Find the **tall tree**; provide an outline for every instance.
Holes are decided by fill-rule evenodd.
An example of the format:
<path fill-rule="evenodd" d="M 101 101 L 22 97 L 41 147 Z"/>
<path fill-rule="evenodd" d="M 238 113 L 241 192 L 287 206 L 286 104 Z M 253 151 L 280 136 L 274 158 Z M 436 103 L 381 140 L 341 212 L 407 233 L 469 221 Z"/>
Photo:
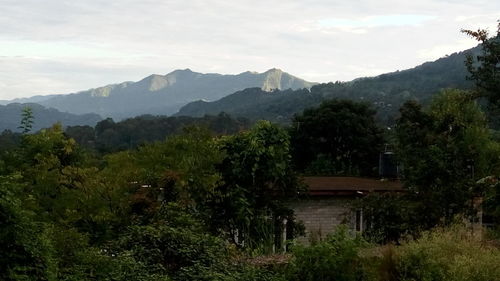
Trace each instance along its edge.
<path fill-rule="evenodd" d="M 496 34 L 490 37 L 489 32 L 483 29 L 478 29 L 477 31 L 469 30 L 463 30 L 461 31 L 481 43 L 481 53 L 476 56 L 469 54 L 465 63 L 470 74 L 468 78 L 474 81 L 476 85 L 476 90 L 472 96 L 475 98 L 486 98 L 489 103 L 490 110 L 495 116 L 500 114 L 500 22 L 499 20 Z"/>
<path fill-rule="evenodd" d="M 0 255 L 0 279 L 8 281 L 21 280 L 55 280 L 56 268 L 55 260 L 53 256 L 53 246 L 48 238 L 47 225 L 43 223 L 37 223 L 34 218 L 36 214 L 26 209 L 26 206 L 21 199 L 27 197 L 22 193 L 23 186 L 19 182 L 19 176 L 12 176 L 6 177 L 0 176 L 0 249 L 2 249 Z"/>
<path fill-rule="evenodd" d="M 225 157 L 220 167 L 223 184 L 218 190 L 218 196 L 214 196 L 214 219 L 220 228 L 230 233 L 237 243 L 251 248 L 260 247 L 273 247 L 275 234 L 280 232 L 280 228 L 284 219 L 293 222 L 293 211 L 283 205 L 283 199 L 295 196 L 299 187 L 298 180 L 291 166 L 290 145 L 289 136 L 285 130 L 267 121 L 260 121 L 250 131 L 227 137 L 221 138 L 221 147 Z"/>
<path fill-rule="evenodd" d="M 408 102 L 401 109 L 401 116 L 397 122 L 398 151 L 404 170 L 404 179 L 407 186 L 421 204 L 421 224 L 425 227 L 431 227 L 439 223 L 443 217 L 446 222 L 450 222 L 453 216 L 467 211 L 472 197 L 476 180 L 488 174 L 491 167 L 489 161 L 491 150 L 490 139 L 485 117 L 476 102 L 470 100 L 465 92 L 457 90 L 446 90 L 435 98 L 429 110 L 425 111 L 415 102 Z"/>
<path fill-rule="evenodd" d="M 32 111 L 31 107 L 27 106 L 25 107 L 24 107 L 21 114 L 22 118 L 20 124 L 21 125 L 17 128 L 21 129 L 22 133 L 25 134 L 29 133 L 31 131 L 34 121 L 33 111 Z"/>
<path fill-rule="evenodd" d="M 307 109 L 301 114 L 295 116 L 290 130 L 294 161 L 296 166 L 299 170 L 317 174 L 342 175 L 372 175 L 377 172 L 378 156 L 382 148 L 383 142 L 382 131 L 375 123 L 375 111 L 366 104 L 345 100 L 330 100 L 322 103 L 319 107 Z"/>

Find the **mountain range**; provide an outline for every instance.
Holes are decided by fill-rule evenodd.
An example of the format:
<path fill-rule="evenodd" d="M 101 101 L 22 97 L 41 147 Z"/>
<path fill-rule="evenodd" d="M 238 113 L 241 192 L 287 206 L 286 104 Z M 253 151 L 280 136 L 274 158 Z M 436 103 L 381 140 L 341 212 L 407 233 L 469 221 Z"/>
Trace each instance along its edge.
<path fill-rule="evenodd" d="M 323 100 L 337 98 L 368 102 L 377 109 L 379 121 L 384 124 L 392 125 L 400 107 L 406 101 L 411 99 L 416 100 L 426 105 L 436 93 L 445 88 L 452 88 L 467 89 L 472 87 L 472 82 L 466 79 L 468 73 L 464 63 L 467 53 L 478 54 L 480 46 L 468 50 L 449 55 L 432 62 L 428 62 L 411 69 L 384 74 L 375 77 L 359 78 L 352 81 L 319 84 L 315 85 L 309 90 L 278 90 L 267 93 L 258 88 L 246 89 L 224 97 L 219 100 L 210 102 L 201 100 L 190 103 L 181 108 L 176 115 L 181 116 L 202 116 L 206 114 L 216 114 L 220 112 L 225 112 L 234 116 L 252 119 L 265 119 L 288 124 L 294 114 L 302 112 L 305 108 L 319 105 Z"/>
<path fill-rule="evenodd" d="M 194 72 L 188 69 L 174 71 L 165 75 L 151 75 L 137 82 L 125 82 L 65 95 L 36 96 L 8 101 L 0 101 L 0 104 L 17 103 L 4 107 L 0 107 L 0 130 L 17 128 L 22 103 L 29 103 L 35 108 L 36 128 L 49 126 L 51 122 L 60 121 L 65 125 L 91 125 L 103 118 L 111 117 L 117 120 L 133 117 L 144 114 L 157 115 L 170 115 L 200 117 L 207 114 L 214 115 L 223 112 L 239 117 L 245 117 L 252 120 L 265 119 L 282 123 L 288 123 L 294 115 L 309 107 L 317 106 L 325 99 L 340 98 L 367 102 L 377 109 L 379 122 L 389 125 L 393 123 L 399 108 L 404 102 L 410 99 L 417 100 L 426 105 L 440 89 L 451 88 L 466 89 L 472 87 L 472 82 L 466 79 L 468 73 L 464 63 L 467 53 L 478 54 L 481 46 L 446 56 L 435 61 L 425 63 L 411 69 L 393 72 L 373 77 L 359 78 L 352 81 L 319 84 L 306 81 L 291 75 L 278 69 L 271 69 L 263 73 L 245 72 L 236 75 L 208 74 Z"/>
<path fill-rule="evenodd" d="M 239 90 L 251 87 L 258 87 L 265 91 L 277 89 L 294 89 L 309 88 L 315 84 L 293 76 L 278 69 L 271 69 L 263 73 L 247 72 L 236 75 L 226 75 L 210 73 L 206 74 L 194 72 L 189 69 L 177 70 L 165 75 L 151 75 L 137 82 L 125 82 L 65 95 L 37 96 L 16 101 L 20 102 L 37 103 L 46 107 L 54 108 L 60 111 L 78 114 L 96 113 L 105 118 L 124 119 L 144 114 L 163 115 L 170 115 L 176 112 L 184 105 L 190 102 L 201 99 L 211 101 L 217 100 Z M 4 104 L 9 102 L 3 100 Z"/>

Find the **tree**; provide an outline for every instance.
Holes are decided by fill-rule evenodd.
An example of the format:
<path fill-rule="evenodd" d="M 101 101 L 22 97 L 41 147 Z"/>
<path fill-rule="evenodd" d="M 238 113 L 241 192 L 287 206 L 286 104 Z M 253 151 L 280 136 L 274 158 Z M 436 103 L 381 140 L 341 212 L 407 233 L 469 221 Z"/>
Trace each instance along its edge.
<path fill-rule="evenodd" d="M 115 251 L 131 253 L 134 259 L 147 265 L 151 272 L 172 276 L 176 280 L 201 280 L 213 280 L 208 277 L 212 274 L 220 274 L 226 269 L 228 258 L 227 244 L 221 239 L 208 233 L 202 223 L 191 215 L 183 208 L 174 203 L 170 203 L 162 206 L 153 222 L 147 225 L 134 225 L 130 227 L 126 231 L 115 244 Z"/>
<path fill-rule="evenodd" d="M 81 167 L 84 161 L 84 157 L 74 140 L 66 137 L 60 124 L 56 124 L 51 128 L 42 130 L 35 134 L 24 135 L 16 162 L 7 164 L 11 166 L 8 170 L 17 170 L 22 174 L 23 180 L 26 184 L 26 192 L 34 197 L 36 205 L 40 208 L 40 213 L 55 220 L 59 219 L 63 221 L 68 213 L 69 206 L 77 204 L 74 198 L 65 197 L 69 192 L 77 187 L 82 179 L 74 171 Z"/>
<path fill-rule="evenodd" d="M 318 280 L 325 281 L 336 281 L 338 280 L 345 281 L 366 280 L 364 276 L 362 259 L 360 253 L 363 248 L 368 244 L 359 236 L 354 236 L 348 232 L 347 227 L 343 226 L 338 228 L 335 232 L 331 234 L 324 240 L 307 247 L 299 245 L 293 248 L 294 257 L 287 266 L 285 272 L 286 280 L 295 281 L 314 281 Z"/>
<path fill-rule="evenodd" d="M 353 207 L 363 210 L 364 225 L 363 236 L 373 242 L 382 243 L 399 242 L 402 238 L 417 234 L 421 227 L 417 222 L 416 218 L 418 214 L 416 213 L 418 201 L 416 201 L 410 196 L 394 193 L 373 193 L 361 198 L 355 203 Z"/>
<path fill-rule="evenodd" d="M 223 184 L 218 190 L 213 199 L 215 226 L 228 232 L 231 238 L 239 245 L 251 248 L 261 247 L 268 251 L 275 242 L 274 238 L 276 233 L 280 233 L 283 220 L 293 221 L 293 211 L 283 205 L 283 200 L 296 196 L 299 186 L 297 178 L 292 169 L 291 162 L 289 136 L 285 130 L 267 121 L 259 121 L 250 131 L 227 137 L 221 138 L 221 148 L 225 156 L 220 168 Z"/>
<path fill-rule="evenodd" d="M 382 130 L 376 125 L 374 117 L 376 112 L 366 104 L 343 100 L 332 100 L 323 102 L 318 108 L 306 109 L 303 113 L 295 116 L 290 131 L 294 163 L 299 170 L 315 174 L 338 175 L 373 175 L 377 172 L 378 157 L 383 145 Z"/>
<path fill-rule="evenodd" d="M 17 128 L 21 129 L 23 134 L 26 134 L 30 132 L 32 128 L 34 122 L 34 118 L 33 113 L 31 107 L 27 106 L 23 108 L 21 116 L 22 116 L 21 122 L 19 127 Z"/>
<path fill-rule="evenodd" d="M 398 152 L 399 158 L 404 168 L 403 172 L 405 184 L 419 203 L 417 213 L 421 215 L 416 223 L 425 228 L 430 228 L 442 222 L 449 223 L 456 214 L 463 214 L 470 211 L 469 205 L 474 194 L 475 181 L 483 177 L 489 173 L 491 166 L 489 162 L 491 151 L 489 132 L 486 123 L 486 119 L 476 102 L 470 100 L 467 93 L 459 90 L 446 90 L 434 99 L 429 109 L 425 111 L 415 102 L 408 102 L 401 109 L 401 116 L 398 120 L 397 126 Z"/>
<path fill-rule="evenodd" d="M 23 194 L 22 190 L 23 186 L 19 182 L 19 176 L 0 177 L 0 250 L 0 279 L 9 281 L 20 280 L 55 280 L 56 269 L 55 258 L 53 255 L 53 248 L 48 237 L 47 228 L 46 224 L 42 223 L 37 223 L 34 218 L 35 214 L 27 209 L 22 199 Z"/>
<path fill-rule="evenodd" d="M 479 28 L 477 31 L 469 30 L 462 30 L 462 32 L 468 35 L 481 43 L 481 54 L 476 56 L 469 54 L 466 60 L 466 65 L 470 75 L 468 78 L 474 81 L 476 85 L 476 90 L 473 96 L 475 98 L 483 97 L 487 99 L 491 109 L 498 110 L 500 106 L 500 22 L 499 20 L 496 35 L 490 37 L 488 31 Z"/>

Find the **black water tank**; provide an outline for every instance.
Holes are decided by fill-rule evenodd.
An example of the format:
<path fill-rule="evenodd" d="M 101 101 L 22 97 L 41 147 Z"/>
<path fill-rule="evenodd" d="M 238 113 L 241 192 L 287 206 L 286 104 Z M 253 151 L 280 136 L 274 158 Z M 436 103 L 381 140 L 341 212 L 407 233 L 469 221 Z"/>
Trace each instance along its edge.
<path fill-rule="evenodd" d="M 395 155 L 393 152 L 387 151 L 386 152 L 380 153 L 379 162 L 379 176 L 383 178 L 398 178 L 398 167 Z"/>

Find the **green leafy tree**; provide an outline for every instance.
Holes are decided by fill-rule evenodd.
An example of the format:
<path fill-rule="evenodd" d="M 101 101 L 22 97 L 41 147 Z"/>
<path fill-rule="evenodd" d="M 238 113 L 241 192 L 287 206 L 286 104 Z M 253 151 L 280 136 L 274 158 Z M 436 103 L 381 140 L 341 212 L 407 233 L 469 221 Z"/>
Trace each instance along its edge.
<path fill-rule="evenodd" d="M 291 167 L 290 144 L 289 136 L 285 130 L 267 121 L 260 121 L 250 131 L 221 139 L 221 147 L 225 157 L 220 167 L 223 183 L 213 198 L 214 212 L 214 218 L 217 227 L 227 231 L 237 244 L 251 248 L 263 247 L 269 250 L 275 242 L 274 238 L 276 233 L 280 233 L 280 227 L 284 218 L 293 221 L 293 212 L 283 205 L 283 200 L 295 196 L 299 187 L 297 178 Z"/>
<path fill-rule="evenodd" d="M 290 263 L 286 269 L 286 280 L 295 281 L 314 281 L 318 280 L 331 281 L 337 280 L 346 281 L 365 280 L 362 268 L 362 260 L 359 254 L 360 250 L 368 245 L 360 236 L 354 236 L 349 234 L 346 227 L 341 227 L 334 233 L 329 235 L 325 240 L 312 245 L 308 247 L 302 246 L 297 246 L 293 248 L 293 257 Z"/>
<path fill-rule="evenodd" d="M 415 218 L 419 215 L 416 213 L 418 201 L 412 200 L 412 198 L 406 195 L 391 193 L 372 193 L 367 196 L 362 198 L 354 204 L 355 208 L 363 210 L 364 225 L 363 236 L 370 241 L 383 244 L 384 243 L 398 242 L 404 237 L 416 235 L 420 232 L 420 226 Z"/>
<path fill-rule="evenodd" d="M 32 111 L 31 107 L 27 106 L 25 107 L 24 107 L 22 111 L 21 116 L 22 117 L 20 125 L 18 128 L 21 129 L 22 133 L 25 134 L 29 133 L 31 131 L 34 121 L 33 111 Z"/>
<path fill-rule="evenodd" d="M 115 123 L 109 118 L 98 123 L 93 131 L 83 127 L 70 127 L 65 131 L 82 144 L 96 149 L 100 152 L 107 153 L 136 148 L 146 143 L 152 143 L 156 141 L 162 141 L 167 137 L 178 135 L 183 133 L 184 128 L 196 126 L 206 128 L 214 135 L 222 135 L 233 134 L 249 127 L 249 121 L 243 118 L 233 119 L 227 114 L 221 113 L 216 116 L 192 117 L 184 116 L 172 117 L 144 115 L 128 119 Z M 94 132 L 95 130 L 95 138 L 93 141 Z"/>
<path fill-rule="evenodd" d="M 475 82 L 476 88 L 472 97 L 475 98 L 482 98 L 488 101 L 490 125 L 494 128 L 498 130 L 500 113 L 500 21 L 498 21 L 498 26 L 495 34 L 491 38 L 488 31 L 483 29 L 473 30 L 463 30 L 461 31 L 481 43 L 481 54 L 474 56 L 471 54 L 467 55 L 466 65 L 470 75 L 467 77 Z M 489 175 L 478 182 L 479 186 L 486 190 L 484 194 L 485 200 L 484 205 L 487 215 L 492 217 L 495 221 L 500 221 L 500 216 L 496 206 L 500 204 L 498 193 L 498 184 L 490 181 L 495 182 L 499 175 L 498 166 L 498 160 L 493 157 L 490 160 L 490 166 L 494 168 Z M 498 156 L 498 143 L 489 146 L 496 146 L 496 152 L 490 155 Z"/>
<path fill-rule="evenodd" d="M 22 174 L 24 180 L 27 184 L 26 192 L 35 197 L 37 205 L 42 209 L 45 215 L 56 217 L 64 219 L 68 205 L 75 203 L 69 198 L 64 198 L 68 191 L 76 187 L 79 178 L 69 172 L 75 168 L 81 166 L 83 161 L 81 152 L 73 139 L 67 138 L 64 134 L 60 124 L 56 124 L 51 128 L 42 130 L 36 134 L 26 135 L 21 145 L 19 159 L 22 161 L 18 163 L 13 163 Z"/>
<path fill-rule="evenodd" d="M 174 203 L 163 205 L 152 223 L 145 225 L 140 225 L 131 226 L 125 234 L 121 236 L 113 251 L 128 251 L 134 259 L 150 266 L 150 272 L 174 277 L 175 280 L 219 280 L 209 277 L 223 274 L 227 265 L 229 254 L 227 245 L 223 240 L 208 233 L 204 225 L 186 211 L 186 209 Z"/>
<path fill-rule="evenodd" d="M 375 110 L 371 109 L 367 104 L 344 100 L 330 100 L 322 103 L 319 107 L 307 109 L 301 114 L 295 116 L 290 130 L 294 161 L 297 168 L 301 171 L 312 174 L 337 175 L 372 175 L 376 173 L 378 164 L 378 156 L 383 146 L 382 130 L 375 124 Z"/>
<path fill-rule="evenodd" d="M 500 238 L 500 182 L 498 176 L 498 171 L 492 175 L 482 178 L 477 183 L 481 190 L 484 190 L 484 201 L 482 205 L 483 211 L 483 222 L 491 225 L 490 233 L 496 238 Z"/>
<path fill-rule="evenodd" d="M 23 201 L 22 185 L 19 176 L 10 176 L 8 177 L 0 177 L 0 279 L 8 281 L 21 280 L 56 280 L 57 269 L 53 246 L 48 236 L 47 225 L 43 223 L 37 223 L 34 212 L 26 210 Z"/>
<path fill-rule="evenodd" d="M 470 210 L 469 205 L 474 194 L 475 181 L 488 174 L 491 168 L 490 162 L 491 143 L 485 117 L 477 104 L 469 99 L 467 93 L 457 90 L 446 90 L 436 97 L 428 111 L 423 111 L 421 107 L 414 102 L 408 102 L 401 109 L 401 115 L 397 124 L 398 152 L 400 160 L 404 168 L 404 182 L 419 203 L 417 213 L 422 215 L 417 218 L 417 224 L 425 228 L 430 228 L 442 222 L 449 223 L 456 214 L 462 214 Z"/>
<path fill-rule="evenodd" d="M 132 224 L 137 223 L 146 224 L 153 220 L 161 206 L 169 202 L 176 202 L 209 224 L 211 212 L 207 211 L 209 198 L 219 184 L 220 175 L 216 167 L 222 160 L 222 155 L 216 142 L 208 131 L 198 128 L 186 128 L 183 134 L 171 137 L 164 141 L 145 145 L 136 150 L 118 152 L 104 156 L 104 168 L 97 170 L 79 168 L 68 170 L 74 177 L 84 179 L 79 186 L 77 194 L 81 194 L 81 198 L 77 200 L 80 210 L 85 210 L 84 215 L 78 223 L 79 227 L 89 233 L 92 241 L 102 242 L 106 240 L 115 238 Z"/>
<path fill-rule="evenodd" d="M 470 75 L 468 78 L 474 81 L 477 87 L 477 91 L 475 93 L 474 97 L 486 97 L 491 104 L 496 107 L 500 106 L 500 26 L 500 20 L 495 36 L 490 37 L 488 31 L 483 29 L 478 29 L 477 31 L 469 30 L 462 30 L 462 32 L 468 35 L 481 43 L 481 54 L 475 56 L 471 54 L 467 55 L 466 65 Z"/>

